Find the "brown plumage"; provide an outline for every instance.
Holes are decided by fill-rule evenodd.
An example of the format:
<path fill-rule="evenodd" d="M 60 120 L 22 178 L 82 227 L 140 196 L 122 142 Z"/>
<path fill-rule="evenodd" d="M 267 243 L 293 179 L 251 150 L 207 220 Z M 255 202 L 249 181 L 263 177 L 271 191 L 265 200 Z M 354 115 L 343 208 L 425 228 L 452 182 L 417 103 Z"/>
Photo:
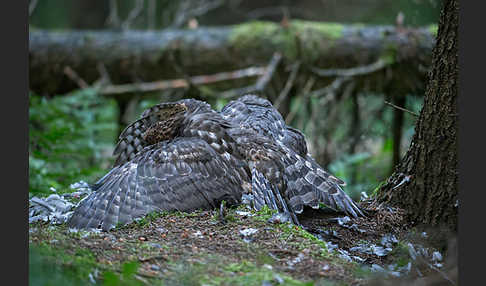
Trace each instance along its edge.
<path fill-rule="evenodd" d="M 304 135 L 299 131 L 286 125 L 281 116 L 273 107 L 269 101 L 252 95 L 247 95 L 229 103 L 220 113 L 212 110 L 208 104 L 194 99 L 187 99 L 171 103 L 162 103 L 144 111 L 140 119 L 129 125 L 121 134 L 114 153 L 117 157 L 113 169 L 94 185 L 94 192 L 81 202 L 68 223 L 71 227 L 84 228 L 101 228 L 107 231 L 118 224 L 125 224 L 152 211 L 176 210 L 183 211 L 214 208 L 223 200 L 231 204 L 239 204 L 245 195 L 256 210 L 265 205 L 289 215 L 293 221 L 298 222 L 295 214 L 302 213 L 304 205 L 317 208 L 321 202 L 333 209 L 343 211 L 353 216 L 364 214 L 339 186 L 344 182 L 324 171 L 307 153 Z"/>

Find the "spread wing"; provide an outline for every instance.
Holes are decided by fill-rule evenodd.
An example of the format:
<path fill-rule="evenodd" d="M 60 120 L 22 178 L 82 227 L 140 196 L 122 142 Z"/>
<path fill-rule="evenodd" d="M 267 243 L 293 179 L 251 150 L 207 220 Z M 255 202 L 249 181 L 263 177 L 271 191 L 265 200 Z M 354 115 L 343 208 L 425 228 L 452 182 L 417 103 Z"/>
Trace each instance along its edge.
<path fill-rule="evenodd" d="M 152 211 L 165 211 L 174 210 L 187 211 L 202 208 L 214 208 L 223 199 L 230 203 L 238 203 L 241 198 L 243 182 L 232 166 L 219 154 L 204 141 L 196 138 L 178 138 L 172 141 L 165 141 L 145 148 L 136 154 L 132 160 L 114 168 L 95 184 L 95 192 L 90 195 L 82 201 L 75 211 L 69 222 L 70 227 L 83 228 L 100 228 L 108 230 L 119 224 L 125 224 Z"/>
<path fill-rule="evenodd" d="M 279 188 L 283 195 L 288 200 L 290 209 L 296 213 L 302 213 L 304 205 L 318 209 L 320 202 L 337 211 L 343 211 L 354 217 L 362 216 L 363 212 L 341 188 L 344 182 L 326 171 L 308 154 L 304 135 L 298 130 L 286 125 L 282 117 L 268 100 L 252 95 L 246 95 L 227 104 L 221 112 L 224 117 L 243 128 L 253 130 L 258 134 L 266 137 L 280 146 L 281 150 L 280 160 L 285 169 L 284 179 L 286 184 L 285 189 Z M 260 168 L 261 173 L 273 183 L 273 181 L 265 168 Z"/>

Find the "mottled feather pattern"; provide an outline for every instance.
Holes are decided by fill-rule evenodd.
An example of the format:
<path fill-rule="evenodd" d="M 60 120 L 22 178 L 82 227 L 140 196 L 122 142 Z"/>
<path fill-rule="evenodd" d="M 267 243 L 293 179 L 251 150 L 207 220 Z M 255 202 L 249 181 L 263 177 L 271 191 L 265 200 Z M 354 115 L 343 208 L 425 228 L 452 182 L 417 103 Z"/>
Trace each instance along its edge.
<path fill-rule="evenodd" d="M 353 216 L 364 215 L 338 185 L 345 183 L 323 170 L 308 154 L 304 135 L 300 131 L 286 125 L 282 117 L 268 100 L 251 95 L 247 95 L 229 103 L 219 112 L 212 110 L 208 104 L 194 99 L 186 99 L 175 102 L 159 104 L 144 111 L 140 119 L 129 125 L 121 134 L 114 153 L 117 157 L 113 168 L 93 186 L 94 191 L 79 204 L 69 222 L 70 226 L 80 228 L 100 228 L 108 230 L 119 224 L 125 224 L 152 211 L 168 211 L 173 210 L 186 211 L 215 208 L 223 200 L 231 204 L 239 204 L 244 194 L 253 197 L 252 206 L 258 210 L 265 205 L 288 215 L 294 223 L 298 223 L 296 215 L 304 210 L 304 206 L 318 208 L 321 202 L 333 209 L 343 211 Z"/>
<path fill-rule="evenodd" d="M 247 95 L 229 103 L 222 110 L 223 117 L 231 119 L 234 124 L 238 124 L 241 128 L 254 130 L 257 134 L 271 138 L 280 145 L 282 154 L 280 158 L 285 168 L 285 175 L 286 189 L 282 190 L 289 199 L 290 206 L 295 213 L 301 213 L 305 205 L 314 208 L 319 208 L 320 202 L 337 211 L 341 210 L 354 217 L 362 216 L 363 212 L 359 208 L 338 185 L 345 185 L 343 181 L 323 170 L 308 153 L 304 135 L 296 129 L 286 125 L 282 117 L 268 100 L 252 95 Z"/>
<path fill-rule="evenodd" d="M 167 211 L 174 210 L 185 211 L 214 208 L 222 199 L 233 205 L 240 201 L 243 192 L 242 185 L 242 180 L 249 181 L 248 177 L 241 178 L 240 174 L 234 169 L 203 140 L 195 138 L 178 138 L 170 142 L 165 141 L 145 148 L 129 162 L 115 168 L 95 185 L 95 192 L 87 198 L 81 202 L 70 221 L 71 225 L 81 228 L 100 228 L 108 230 L 120 223 L 125 224 L 152 211 Z"/>
<path fill-rule="evenodd" d="M 129 161 L 139 152 L 147 145 L 143 137 L 144 132 L 146 131 L 151 124 L 148 118 L 143 118 L 138 120 L 127 126 L 119 136 L 119 140 L 115 148 L 113 153 L 116 157 L 115 161 L 114 166 L 120 165 Z"/>

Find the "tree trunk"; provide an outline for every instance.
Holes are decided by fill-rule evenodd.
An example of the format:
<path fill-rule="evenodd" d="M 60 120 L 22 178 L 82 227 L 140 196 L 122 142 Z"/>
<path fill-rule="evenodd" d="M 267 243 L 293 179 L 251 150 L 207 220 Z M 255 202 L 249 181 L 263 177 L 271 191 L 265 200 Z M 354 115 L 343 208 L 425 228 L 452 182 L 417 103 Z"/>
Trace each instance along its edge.
<path fill-rule="evenodd" d="M 177 30 L 171 29 L 160 31 L 53 31 L 31 30 L 29 34 L 29 86 L 31 90 L 40 94 L 55 94 L 64 93 L 79 87 L 64 72 L 67 66 L 89 85 L 101 77 L 99 67 L 102 63 L 114 84 L 119 84 L 139 82 L 150 82 L 165 79 L 181 78 L 173 61 L 173 55 L 177 54 L 180 60 L 177 64 L 190 76 L 211 74 L 254 66 L 265 66 L 274 52 L 279 51 L 287 62 L 301 61 L 305 66 L 329 69 L 340 69 L 368 65 L 382 59 L 388 62 L 387 68 L 374 73 L 371 79 L 367 77 L 370 86 L 376 88 L 393 77 L 396 89 L 402 88 L 410 92 L 418 87 L 423 90 L 426 76 L 425 71 L 430 65 L 435 32 L 434 26 L 408 29 L 389 26 L 370 26 L 309 22 L 294 20 L 287 26 L 269 22 L 259 22 L 247 23 L 232 26 Z"/>
<path fill-rule="evenodd" d="M 446 226 L 453 231 L 457 231 L 458 195 L 457 146 L 458 124 L 457 104 L 458 88 L 458 0 L 453 0 L 444 0 L 439 24 L 437 42 L 433 52 L 432 65 L 426 90 L 423 106 L 415 128 L 415 133 L 410 148 L 387 182 L 379 191 L 377 197 L 379 201 L 388 203 L 405 209 L 414 223 L 438 226 Z"/>

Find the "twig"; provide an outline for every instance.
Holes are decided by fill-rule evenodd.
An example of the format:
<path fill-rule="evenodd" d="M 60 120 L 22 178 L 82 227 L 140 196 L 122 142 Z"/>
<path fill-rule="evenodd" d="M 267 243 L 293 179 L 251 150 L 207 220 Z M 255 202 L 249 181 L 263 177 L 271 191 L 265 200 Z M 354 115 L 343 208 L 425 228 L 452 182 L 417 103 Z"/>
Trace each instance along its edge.
<path fill-rule="evenodd" d="M 147 258 L 143 258 L 139 257 L 138 260 L 138 261 L 144 263 L 142 262 L 147 262 L 153 260 L 162 260 L 167 261 L 168 259 L 168 257 L 164 255 L 155 255 L 157 256 L 152 256 Z"/>
<path fill-rule="evenodd" d="M 272 6 L 270 7 L 258 8 L 247 13 L 244 14 L 247 19 L 258 19 L 267 16 L 277 16 L 281 15 L 283 10 L 286 9 L 291 11 L 292 15 L 309 19 L 316 19 L 319 17 L 313 11 L 306 9 L 299 8 L 294 6 L 289 9 L 289 6 Z"/>
<path fill-rule="evenodd" d="M 78 75 L 75 71 L 68 66 L 65 66 L 64 71 L 63 69 L 64 73 L 65 74 L 81 88 L 87 88 L 89 87 L 87 83 L 80 77 Z"/>
<path fill-rule="evenodd" d="M 224 4 L 224 0 L 204 1 L 194 1 L 186 0 L 180 4 L 174 20 L 172 24 L 171 23 L 171 28 L 179 28 L 186 23 L 188 19 L 203 15 L 209 11 L 217 8 Z"/>
<path fill-rule="evenodd" d="M 270 62 L 266 69 L 266 70 L 265 74 L 260 77 L 257 82 L 256 85 L 257 90 L 262 90 L 266 87 L 273 75 L 276 69 L 282 58 L 282 56 L 280 53 L 276 52 L 277 53 L 274 53 Z"/>
<path fill-rule="evenodd" d="M 115 28 L 119 28 L 120 24 L 120 20 L 118 16 L 118 9 L 117 0 L 110 0 L 109 5 L 110 12 L 108 17 L 106 21 L 106 24 L 111 27 Z"/>
<path fill-rule="evenodd" d="M 101 78 L 98 80 L 98 84 L 101 85 L 111 84 L 111 79 L 107 70 L 105 66 L 102 62 L 99 62 L 97 65 L 97 69 L 100 74 Z"/>
<path fill-rule="evenodd" d="M 182 88 L 190 86 L 186 80 L 187 79 L 176 79 L 172 80 L 159 81 L 142 83 L 127 84 L 107 86 L 100 91 L 101 94 L 117 94 L 139 92 L 147 92 L 160 90 Z M 190 78 L 191 83 L 195 85 L 199 85 L 212 83 L 222 81 L 262 75 L 265 73 L 266 68 L 262 67 L 252 67 L 244 69 L 228 72 L 224 72 L 211 75 L 206 75 L 194 76 Z"/>
<path fill-rule="evenodd" d="M 309 94 L 310 97 L 320 97 L 323 95 L 328 95 L 322 99 L 320 103 L 323 104 L 328 100 L 329 100 L 329 94 L 335 95 L 336 91 L 341 87 L 341 85 L 352 79 L 349 77 L 338 77 L 329 85 L 323 88 L 314 91 Z"/>
<path fill-rule="evenodd" d="M 331 151 L 330 151 L 333 147 L 330 130 L 334 130 L 334 127 L 338 122 L 337 118 L 339 109 L 339 104 L 350 96 L 355 86 L 355 82 L 351 81 L 345 88 L 341 97 L 336 98 L 336 94 L 343 84 L 353 79 L 349 77 L 338 77 L 327 87 L 320 90 L 326 90 L 326 96 L 319 101 L 318 106 L 313 108 L 310 122 L 314 124 L 311 135 L 310 137 L 315 138 L 312 142 L 314 146 L 318 146 L 318 141 L 320 136 L 317 136 L 317 133 L 324 134 L 324 139 L 326 143 L 323 149 L 317 148 L 316 151 L 317 152 L 316 157 L 325 157 L 323 161 L 328 162 L 332 161 L 330 157 Z M 331 108 L 327 108 L 326 123 L 324 126 L 318 126 L 317 114 L 332 100 L 335 100 L 335 104 Z M 325 127 L 319 131 L 319 127 Z"/>
<path fill-rule="evenodd" d="M 443 278 L 449 282 L 453 285 L 456 285 L 456 283 L 449 278 L 444 272 L 430 264 L 431 263 L 426 262 L 430 268 L 438 272 L 442 277 Z"/>
<path fill-rule="evenodd" d="M 149 285 L 149 282 L 145 279 L 142 277 L 140 276 L 146 276 L 144 275 L 143 275 L 139 273 L 138 274 L 134 274 L 134 278 L 140 281 L 146 285 Z M 153 276 L 153 277 L 150 275 L 147 276 L 150 278 L 155 278 L 158 276 Z"/>
<path fill-rule="evenodd" d="M 154 0 L 148 0 L 147 17 L 147 21 L 148 29 L 152 30 L 155 29 L 156 17 L 155 19 L 156 11 L 156 1 Z"/>
<path fill-rule="evenodd" d="M 278 65 L 281 60 L 282 56 L 279 52 L 275 52 L 270 62 L 266 68 L 263 74 L 254 85 L 247 86 L 245 87 L 228 90 L 220 93 L 218 97 L 229 99 L 243 94 L 263 91 L 269 82 L 273 75 Z"/>
<path fill-rule="evenodd" d="M 254 93 L 258 91 L 255 85 L 251 85 L 249 86 L 238 88 L 227 90 L 219 94 L 221 95 L 217 96 L 225 99 L 229 99 L 234 98 L 240 96 L 244 94 Z"/>
<path fill-rule="evenodd" d="M 305 107 L 310 97 L 310 90 L 314 84 L 315 82 L 315 78 L 316 77 L 312 76 L 307 81 L 301 93 L 302 101 L 300 105 Z M 294 118 L 297 113 L 297 110 L 295 109 L 289 113 L 285 119 L 286 123 L 286 124 L 290 124 L 290 123 Z"/>
<path fill-rule="evenodd" d="M 298 254 L 301 252 L 287 249 L 281 249 L 275 248 L 277 249 L 269 249 L 268 252 L 272 252 L 270 253 L 277 252 L 283 253 L 294 254 Z"/>
<path fill-rule="evenodd" d="M 192 81 L 191 77 L 189 75 L 184 69 L 182 66 L 182 59 L 180 53 L 180 51 L 176 49 L 176 51 L 171 51 L 169 54 L 169 59 L 173 66 L 177 74 L 178 74 L 183 77 L 183 78 L 187 84 L 187 89 L 183 92 L 189 94 L 191 94 L 193 98 L 194 97 L 198 97 L 201 95 L 201 91 L 198 88 Z M 179 45 L 179 42 L 176 42 L 176 45 Z"/>
<path fill-rule="evenodd" d="M 121 25 L 123 30 L 128 30 L 133 21 L 137 18 L 142 11 L 143 9 L 144 4 L 144 0 L 135 0 L 135 5 L 133 9 L 130 12 L 125 21 Z"/>
<path fill-rule="evenodd" d="M 398 106 L 394 104 L 387 101 L 384 101 L 384 103 L 391 106 L 395 108 L 409 113 L 417 117 L 420 115 L 416 113 L 406 109 Z"/>
<path fill-rule="evenodd" d="M 31 0 L 29 4 L 29 16 L 31 16 L 36 7 L 38 3 L 38 0 Z"/>
<path fill-rule="evenodd" d="M 285 85 L 283 90 L 282 90 L 277 98 L 274 103 L 274 107 L 277 109 L 279 108 L 281 104 L 287 97 L 291 88 L 292 88 L 293 84 L 298 73 L 299 68 L 300 66 L 300 62 L 296 62 L 292 67 L 291 72 Z"/>
<path fill-rule="evenodd" d="M 320 76 L 327 77 L 339 76 L 344 77 L 348 77 L 367 74 L 377 71 L 387 66 L 388 64 L 384 59 L 378 59 L 377 61 L 369 65 L 361 66 L 356 67 L 347 69 L 322 69 L 311 67 L 310 70 L 316 74 Z"/>

